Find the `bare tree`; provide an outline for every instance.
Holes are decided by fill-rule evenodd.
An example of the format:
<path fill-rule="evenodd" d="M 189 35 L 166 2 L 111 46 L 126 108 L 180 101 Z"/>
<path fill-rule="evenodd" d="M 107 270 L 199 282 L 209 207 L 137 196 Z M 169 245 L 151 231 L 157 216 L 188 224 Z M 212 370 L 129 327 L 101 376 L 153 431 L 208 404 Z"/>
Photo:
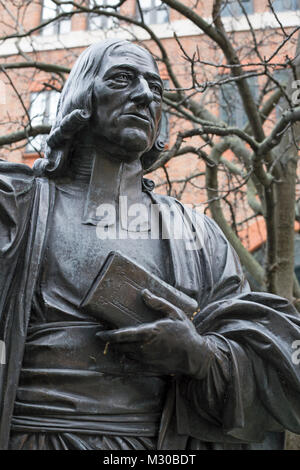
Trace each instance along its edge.
<path fill-rule="evenodd" d="M 81 49 L 78 44 L 67 44 L 58 29 L 69 19 L 85 22 L 98 17 L 97 26 L 101 34 L 121 34 L 151 50 L 159 63 L 164 77 L 168 80 L 164 97 L 165 112 L 169 117 L 169 144 L 151 170 L 151 175 L 156 181 L 158 190 L 170 194 L 210 213 L 222 229 L 239 255 L 243 265 L 259 289 L 285 296 L 299 306 L 300 288 L 294 273 L 294 242 L 295 224 L 299 218 L 299 179 L 297 171 L 300 134 L 300 51 L 299 26 L 284 25 L 272 1 L 266 0 L 265 11 L 266 23 L 257 27 L 242 0 L 213 0 L 210 5 L 198 0 L 162 0 L 162 7 L 187 22 L 194 39 L 189 41 L 177 33 L 173 23 L 168 24 L 170 38 L 162 39 L 155 28 L 148 25 L 150 12 L 145 12 L 140 1 L 124 0 L 108 2 L 52 0 L 56 10 L 36 24 L 29 20 L 32 12 L 41 12 L 40 1 L 0 0 L 1 17 L 0 60 L 1 79 L 14 105 L 1 105 L 1 138 L 2 158 L 9 159 L 28 148 L 28 139 L 49 133 L 50 126 L 48 122 L 37 121 L 29 110 L 31 90 L 45 90 L 60 91 L 75 60 Z M 263 221 L 266 231 L 266 256 L 264 265 L 258 262 L 245 244 L 245 233 L 257 221 Z M 42 35 L 50 27 L 55 28 L 57 49 L 44 51 L 47 35 Z M 233 10 L 230 18 L 224 14 L 230 6 Z M 243 20 L 245 29 L 237 27 Z M 2 54 L 6 47 L 10 52 Z M 39 146 L 35 151 L 43 153 Z"/>
<path fill-rule="evenodd" d="M 0 0 L 2 34 L 0 48 L 8 45 L 15 50 L 2 58 L 0 65 L 1 76 L 14 98 L 14 111 L 8 107 L 1 107 L 1 129 L 0 143 L 5 158 L 10 158 L 10 151 L 26 147 L 28 138 L 49 133 L 50 124 L 35 125 L 29 112 L 29 98 L 33 83 L 39 84 L 39 90 L 61 90 L 70 69 L 81 49 L 65 45 L 63 36 L 57 36 L 58 51 L 43 52 L 43 48 L 37 46 L 39 36 L 51 26 L 58 25 L 72 17 L 111 19 L 105 26 L 108 34 L 117 26 L 118 32 L 150 49 L 157 59 L 169 82 L 164 97 L 165 110 L 170 116 L 170 143 L 152 169 L 159 189 L 184 200 L 187 194 L 193 193 L 194 204 L 209 210 L 237 251 L 244 266 L 261 288 L 284 296 L 294 301 L 300 297 L 300 288 L 294 276 L 293 255 L 293 244 L 298 184 L 297 172 L 300 108 L 299 90 L 300 70 L 300 44 L 297 35 L 300 27 L 284 26 L 271 0 L 267 0 L 265 12 L 272 16 L 271 26 L 255 26 L 242 0 L 213 0 L 208 11 L 206 4 L 199 1 L 162 0 L 162 5 L 181 15 L 181 19 L 189 20 L 194 36 L 193 41 L 188 42 L 173 32 L 172 51 L 176 41 L 176 54 L 171 52 L 170 42 L 159 37 L 154 28 L 149 26 L 140 1 L 136 0 L 136 9 L 125 9 L 132 4 L 132 0 L 123 0 L 111 2 L 83 1 L 52 1 L 56 11 L 36 24 L 28 20 L 33 10 L 42 9 L 39 1 Z M 257 217 L 264 218 L 267 234 L 267 250 L 265 267 L 261 266 L 242 243 L 240 235 Z M 192 155 L 196 156 L 198 168 L 177 178 L 171 175 L 175 159 L 183 162 Z M 240 102 L 242 120 L 234 123 L 220 112 L 220 96 L 225 110 L 230 115 L 232 102 Z M 229 27 L 224 11 L 231 6 L 235 8 L 237 18 L 232 17 L 233 27 Z M 236 26 L 241 19 L 247 23 L 247 32 L 238 31 Z M 287 72 L 283 81 L 281 71 Z M 257 84 L 253 90 L 253 78 Z M 208 197 L 203 198 L 203 189 Z"/>
<path fill-rule="evenodd" d="M 143 45 L 153 51 L 169 82 L 164 98 L 165 108 L 170 117 L 170 144 L 152 168 L 158 188 L 185 201 L 187 195 L 192 195 L 194 205 L 207 209 L 223 230 L 238 253 L 245 268 L 261 288 L 283 295 L 294 301 L 300 297 L 300 288 L 294 275 L 293 248 L 297 183 L 297 167 L 300 109 L 297 86 L 299 82 L 299 45 L 296 53 L 296 37 L 299 27 L 284 27 L 270 0 L 267 6 L 276 26 L 256 29 L 242 1 L 233 2 L 239 7 L 238 18 L 247 22 L 247 34 L 224 27 L 224 9 L 228 7 L 227 0 L 214 0 L 210 9 L 210 19 L 205 19 L 201 12 L 204 6 L 198 1 L 163 0 L 162 4 L 177 12 L 195 28 L 195 40 L 189 43 L 173 34 L 177 49 L 176 57 L 172 56 L 167 41 L 161 39 L 148 24 L 139 0 L 134 13 L 124 14 L 128 0 L 116 2 L 52 1 L 57 11 L 34 26 L 27 19 L 33 7 L 40 8 L 39 3 L 14 1 L 0 2 L 3 12 L 1 45 L 14 44 L 17 53 L 3 58 L 0 64 L 2 79 L 11 89 L 16 99 L 15 112 L 7 107 L 1 118 L 2 135 L 0 141 L 5 158 L 10 158 L 7 149 L 26 148 L 28 138 L 49 133 L 50 125 L 46 123 L 35 125 L 28 111 L 31 83 L 39 83 L 39 90 L 61 90 L 71 66 L 80 50 L 65 46 L 61 35 L 59 53 L 44 53 L 36 47 L 36 38 L 47 28 L 71 17 L 91 15 L 111 19 L 110 28 L 117 24 L 118 30 L 134 41 L 140 42 L 141 31 Z M 258 263 L 241 240 L 240 235 L 258 217 L 264 219 L 267 233 L 267 246 L 265 267 Z M 240 102 L 242 122 L 233 122 L 220 113 L 220 96 L 228 113 L 233 102 Z M 178 177 L 172 175 L 175 159 L 183 166 L 192 154 L 197 160 L 192 172 L 186 171 Z M 287 83 L 281 80 L 279 71 L 286 71 Z M 274 111 L 276 106 L 282 110 L 276 117 Z M 256 79 L 256 88 L 250 87 Z"/>

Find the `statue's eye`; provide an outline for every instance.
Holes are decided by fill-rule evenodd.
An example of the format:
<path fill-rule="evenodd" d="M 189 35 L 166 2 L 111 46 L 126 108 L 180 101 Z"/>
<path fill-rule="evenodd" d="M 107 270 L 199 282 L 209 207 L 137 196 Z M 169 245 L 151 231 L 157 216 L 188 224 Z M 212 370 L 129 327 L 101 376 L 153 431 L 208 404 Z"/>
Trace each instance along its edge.
<path fill-rule="evenodd" d="M 130 81 L 130 77 L 131 78 L 129 73 L 121 72 L 123 73 L 119 73 L 114 76 L 114 79 L 119 82 L 124 83 L 128 83 Z"/>
<path fill-rule="evenodd" d="M 150 86 L 151 90 L 155 93 L 157 93 L 161 95 L 162 93 L 162 89 L 160 85 L 155 83 L 151 83 Z"/>

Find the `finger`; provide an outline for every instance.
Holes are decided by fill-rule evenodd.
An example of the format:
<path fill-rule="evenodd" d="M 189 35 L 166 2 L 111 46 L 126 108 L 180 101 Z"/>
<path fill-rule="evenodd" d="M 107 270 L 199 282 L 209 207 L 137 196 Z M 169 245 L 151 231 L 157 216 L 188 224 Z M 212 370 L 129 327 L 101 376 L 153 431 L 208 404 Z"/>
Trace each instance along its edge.
<path fill-rule="evenodd" d="M 124 354 L 130 358 L 132 359 L 136 359 L 141 358 L 141 348 L 140 343 L 134 343 L 136 342 L 132 343 L 122 343 L 114 344 L 113 347 L 117 349 L 118 353 L 120 353 Z"/>
<path fill-rule="evenodd" d="M 107 331 L 103 331 L 96 333 L 96 337 L 100 339 L 101 341 L 105 342 L 109 342 L 111 337 L 115 330 L 111 330 Z"/>
<path fill-rule="evenodd" d="M 146 289 L 142 291 L 143 300 L 145 301 L 146 305 L 155 310 L 161 311 L 162 312 L 166 314 L 170 318 L 174 320 L 183 320 L 184 316 L 183 312 L 168 301 L 160 297 L 158 297 L 153 294 L 147 289 Z"/>
<path fill-rule="evenodd" d="M 112 330 L 104 332 L 96 333 L 98 338 L 104 341 L 108 341 L 111 343 L 139 342 L 149 341 L 149 339 L 153 337 L 153 327 L 142 325 L 138 327 L 133 327 L 125 328 L 117 330 Z"/>

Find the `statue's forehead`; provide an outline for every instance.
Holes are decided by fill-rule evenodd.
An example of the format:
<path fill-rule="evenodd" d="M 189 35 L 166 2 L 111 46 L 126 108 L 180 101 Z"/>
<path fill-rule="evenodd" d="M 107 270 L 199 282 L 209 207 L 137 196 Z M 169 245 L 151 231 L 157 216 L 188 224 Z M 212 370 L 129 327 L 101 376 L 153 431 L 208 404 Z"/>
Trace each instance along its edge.
<path fill-rule="evenodd" d="M 118 64 L 123 65 L 127 64 L 136 66 L 153 72 L 158 73 L 158 68 L 156 63 L 152 56 L 145 50 L 137 46 L 131 44 L 125 45 L 120 45 L 109 50 L 104 59 L 102 65 L 101 69 L 107 69 Z"/>

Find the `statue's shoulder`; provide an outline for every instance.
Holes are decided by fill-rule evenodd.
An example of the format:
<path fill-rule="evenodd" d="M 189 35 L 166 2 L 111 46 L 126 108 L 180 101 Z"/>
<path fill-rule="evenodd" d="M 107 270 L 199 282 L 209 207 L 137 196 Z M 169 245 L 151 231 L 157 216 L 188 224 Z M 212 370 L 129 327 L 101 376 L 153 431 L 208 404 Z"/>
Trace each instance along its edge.
<path fill-rule="evenodd" d="M 25 193 L 31 189 L 34 185 L 36 179 L 32 169 L 27 165 L 19 163 L 8 162 L 4 160 L 0 160 L 0 181 L 2 192 L 12 192 L 17 195 Z"/>
<path fill-rule="evenodd" d="M 213 219 L 194 207 L 190 204 L 185 204 L 175 198 L 170 196 L 153 193 L 153 198 L 155 201 L 155 203 L 166 206 L 172 211 L 173 208 L 181 213 L 183 218 L 190 224 L 194 226 L 199 234 L 203 237 L 204 243 L 207 243 L 213 247 L 221 242 L 224 245 L 228 244 L 227 239 L 219 226 Z M 211 250 L 214 251 L 214 248 Z"/>
<path fill-rule="evenodd" d="M 17 175 L 27 177 L 34 176 L 34 174 L 32 168 L 25 164 L 5 161 L 7 160 L 0 159 L 0 173 L 7 174 Z"/>
<path fill-rule="evenodd" d="M 8 162 L 2 160 L 0 163 L 0 210 L 1 214 L 0 221 L 0 258 L 5 258 L 10 259 L 10 257 L 15 255 L 16 250 L 19 245 L 25 232 L 25 228 L 27 223 L 30 218 L 30 212 L 32 205 L 32 201 L 35 194 L 35 177 L 31 168 L 26 165 Z"/>
<path fill-rule="evenodd" d="M 204 223 L 210 223 L 210 220 L 214 225 L 214 221 L 209 217 L 204 214 L 199 210 L 193 207 L 193 205 L 184 203 L 174 197 L 160 194 L 156 193 L 153 193 L 153 198 L 157 204 L 168 206 L 170 209 L 175 208 L 177 209 L 185 215 L 189 216 L 198 221 Z"/>

